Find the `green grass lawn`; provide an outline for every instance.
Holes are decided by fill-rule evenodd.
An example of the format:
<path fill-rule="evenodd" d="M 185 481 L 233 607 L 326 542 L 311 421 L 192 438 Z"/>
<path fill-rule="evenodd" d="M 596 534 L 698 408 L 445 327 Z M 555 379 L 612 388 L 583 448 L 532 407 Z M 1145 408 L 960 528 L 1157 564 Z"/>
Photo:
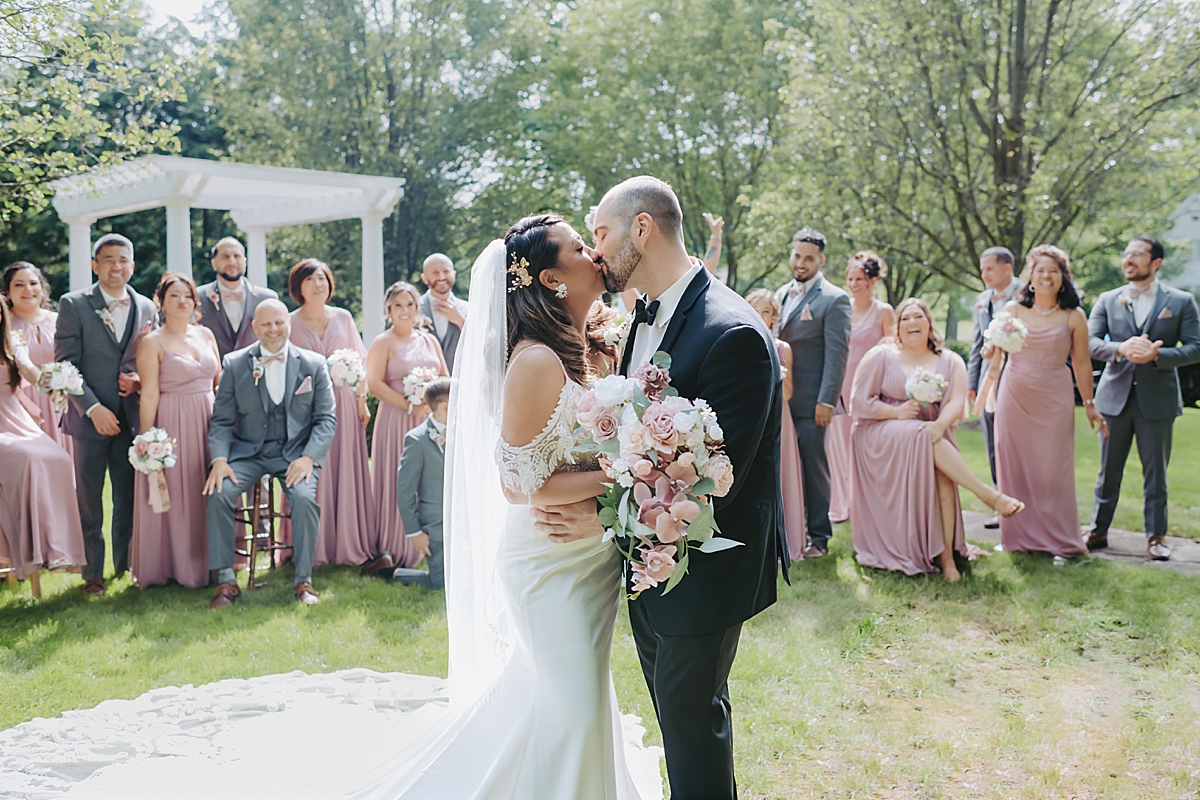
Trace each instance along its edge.
<path fill-rule="evenodd" d="M 1200 539 L 1200 434 L 1200 409 L 1185 409 L 1183 417 L 1177 418 L 1174 428 L 1172 456 L 1168 471 L 1170 534 L 1193 539 Z M 1086 525 L 1091 520 L 1094 487 L 1099 468 L 1100 454 L 1097 434 L 1091 431 L 1082 408 L 1077 408 L 1075 431 L 1076 492 L 1081 524 Z M 1142 471 L 1135 444 L 1127 461 L 1122 484 L 1122 493 L 1113 524 L 1117 528 L 1135 531 L 1144 531 L 1142 504 Z M 988 481 L 990 477 L 981 430 L 962 430 L 956 432 L 956 439 L 968 464 L 977 475 Z M 970 492 L 961 491 L 964 508 L 980 511 L 990 511 Z"/>

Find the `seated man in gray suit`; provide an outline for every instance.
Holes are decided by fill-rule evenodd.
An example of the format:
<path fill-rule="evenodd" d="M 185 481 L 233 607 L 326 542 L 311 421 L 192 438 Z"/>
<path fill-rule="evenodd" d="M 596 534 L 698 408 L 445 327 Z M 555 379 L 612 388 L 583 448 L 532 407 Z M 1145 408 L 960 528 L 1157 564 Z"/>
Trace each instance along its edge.
<path fill-rule="evenodd" d="M 825 261 L 826 238 L 813 229 L 803 229 L 794 234 L 790 265 L 794 279 L 779 289 L 776 296 L 783 307 L 779 338 L 791 345 L 793 365 L 789 378 L 793 383 L 793 392 L 789 405 L 797 435 L 801 466 L 808 542 L 803 556 L 810 558 L 826 555 L 832 532 L 829 516 L 830 494 L 830 472 L 825 446 L 825 434 L 834 414 L 848 360 L 852 312 L 848 293 L 825 280 L 821 271 Z"/>
<path fill-rule="evenodd" d="M 282 480 L 290 508 L 293 533 L 296 600 L 309 605 L 320 601 L 310 581 L 321 512 L 315 498 L 318 472 L 336 431 L 335 398 L 324 357 L 289 344 L 290 320 L 286 307 L 279 300 L 265 300 L 259 304 L 252 324 L 260 342 L 226 356 L 209 429 L 211 468 L 205 487 L 210 569 L 217 570 L 219 585 L 210 609 L 230 605 L 240 595 L 233 569 L 235 542 L 234 509 L 241 495 L 266 474 Z"/>
<path fill-rule="evenodd" d="M 1123 471 L 1132 443 L 1136 436 L 1144 477 L 1144 523 L 1150 558 L 1167 561 L 1171 554 L 1163 539 L 1168 529 L 1167 472 L 1175 417 L 1182 415 L 1182 401 L 1177 368 L 1200 361 L 1200 313 L 1193 295 L 1161 283 L 1157 277 L 1164 254 L 1163 245 L 1150 237 L 1137 237 L 1127 244 L 1122 260 L 1122 269 L 1128 285 L 1099 295 L 1088 322 L 1091 358 L 1107 362 L 1093 402 L 1108 423 L 1109 435 L 1101 438 L 1101 466 L 1095 489 L 1093 517 L 1086 540 L 1089 551 L 1107 547 L 1107 535 L 1119 498 Z"/>
<path fill-rule="evenodd" d="M 442 530 L 446 427 L 451 383 L 449 378 L 437 378 L 426 387 L 425 399 L 431 410 L 431 416 L 407 433 L 396 483 L 397 502 L 407 536 L 417 551 L 426 557 L 429 572 L 398 567 L 388 570 L 381 570 L 379 574 L 386 577 L 390 571 L 392 578 L 407 585 L 414 584 L 440 590 L 444 585 L 443 534 Z"/>
<path fill-rule="evenodd" d="M 217 342 L 219 354 L 222 359 L 231 352 L 242 349 L 254 343 L 256 338 L 251 322 L 258 304 L 267 299 L 277 299 L 277 293 L 265 287 L 255 287 L 245 277 L 247 261 L 244 247 L 236 238 L 226 237 L 216 242 L 211 251 L 211 264 L 218 277 L 214 282 L 198 287 L 200 301 L 201 323 L 212 331 Z"/>
<path fill-rule="evenodd" d="M 455 354 L 468 311 L 468 303 L 456 297 L 453 293 L 456 275 L 451 259 L 443 254 L 436 253 L 427 257 L 423 263 L 421 278 L 429 290 L 420 298 L 419 311 L 433 322 L 435 336 L 442 348 L 447 368 L 452 372 L 454 368 Z"/>

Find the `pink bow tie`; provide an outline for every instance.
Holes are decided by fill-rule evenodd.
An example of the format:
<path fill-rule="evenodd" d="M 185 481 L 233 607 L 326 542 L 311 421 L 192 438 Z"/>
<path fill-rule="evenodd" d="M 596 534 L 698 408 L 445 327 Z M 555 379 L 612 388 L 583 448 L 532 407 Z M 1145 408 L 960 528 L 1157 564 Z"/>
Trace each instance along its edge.
<path fill-rule="evenodd" d="M 240 290 L 228 292 L 223 290 L 219 293 L 223 301 L 231 301 L 242 302 L 244 299 L 244 292 Z"/>
<path fill-rule="evenodd" d="M 130 306 L 130 300 L 127 295 L 126 297 L 110 302 L 107 307 L 111 311 L 123 306 L 126 307 Z"/>
<path fill-rule="evenodd" d="M 992 290 L 991 297 L 991 302 L 994 303 L 1003 301 L 1007 298 L 1003 292 L 996 290 Z"/>
<path fill-rule="evenodd" d="M 804 295 L 805 287 L 801 284 L 794 283 L 788 290 L 788 297 L 793 298 Z"/>
<path fill-rule="evenodd" d="M 1152 292 L 1152 286 L 1138 287 L 1131 285 L 1128 288 L 1128 294 L 1130 298 L 1136 298 L 1140 296 L 1149 296 Z"/>
<path fill-rule="evenodd" d="M 286 355 L 286 350 L 282 350 L 274 355 L 263 355 L 261 358 L 261 362 L 264 367 L 274 362 L 283 363 Z"/>

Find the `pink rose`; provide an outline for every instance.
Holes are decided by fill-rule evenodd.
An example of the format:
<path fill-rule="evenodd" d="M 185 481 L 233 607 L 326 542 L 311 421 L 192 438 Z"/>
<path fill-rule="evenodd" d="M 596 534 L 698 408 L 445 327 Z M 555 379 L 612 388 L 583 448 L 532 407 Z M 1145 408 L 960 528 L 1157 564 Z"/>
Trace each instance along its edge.
<path fill-rule="evenodd" d="M 593 431 L 593 425 L 597 416 L 602 410 L 596 400 L 594 392 L 588 390 L 580 398 L 577 405 L 577 416 L 578 422 L 590 431 Z"/>
<path fill-rule="evenodd" d="M 624 425 L 620 429 L 618 436 L 620 443 L 620 451 L 623 456 L 641 455 L 655 449 L 655 443 L 643 423 L 634 422 Z"/>
<path fill-rule="evenodd" d="M 593 435 L 594 439 L 598 443 L 612 439 L 617 436 L 619 425 L 615 416 L 609 410 L 602 410 L 594 419 L 592 423 L 588 426 Z"/>
<path fill-rule="evenodd" d="M 644 458 L 638 458 L 632 465 L 632 472 L 640 478 L 647 478 L 654 471 L 654 466 L 652 462 Z"/>
<path fill-rule="evenodd" d="M 717 454 L 708 460 L 704 466 L 703 471 L 704 477 L 713 479 L 715 486 L 712 494 L 717 497 L 724 497 L 729 491 L 732 486 L 734 479 L 732 463 L 725 454 Z"/>
<path fill-rule="evenodd" d="M 670 377 L 668 371 L 651 363 L 647 363 L 638 367 L 631 376 L 639 385 L 650 401 L 656 401 L 661 398 L 662 390 L 670 384 Z"/>
<path fill-rule="evenodd" d="M 148 451 L 150 456 L 155 459 L 163 459 L 169 452 L 168 447 L 165 443 L 159 442 L 155 442 L 149 446 Z"/>
<path fill-rule="evenodd" d="M 642 423 L 653 442 L 653 446 L 662 453 L 673 453 L 678 443 L 678 437 L 674 422 L 674 415 L 670 410 L 660 403 L 652 403 L 643 414 Z"/>

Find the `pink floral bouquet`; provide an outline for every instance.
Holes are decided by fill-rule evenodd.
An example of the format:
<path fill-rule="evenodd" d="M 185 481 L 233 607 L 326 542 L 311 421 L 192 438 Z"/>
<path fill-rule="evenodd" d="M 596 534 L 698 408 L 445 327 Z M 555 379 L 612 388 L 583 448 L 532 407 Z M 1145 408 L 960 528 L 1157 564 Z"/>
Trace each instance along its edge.
<path fill-rule="evenodd" d="M 923 406 L 939 402 L 943 399 L 943 395 L 948 383 L 945 377 L 941 373 L 931 372 L 922 366 L 918 366 L 912 370 L 905 383 L 905 389 L 907 397 L 916 400 Z"/>
<path fill-rule="evenodd" d="M 416 366 L 409 371 L 403 382 L 403 388 L 406 400 L 412 405 L 414 409 L 424 403 L 425 387 L 439 376 L 439 369 L 428 366 Z"/>
<path fill-rule="evenodd" d="M 347 348 L 343 348 L 334 351 L 327 359 L 328 367 L 331 379 L 335 387 L 357 389 L 366 377 L 366 370 L 361 356 L 357 351 Z"/>
<path fill-rule="evenodd" d="M 157 513 L 163 513 L 170 510 L 170 501 L 163 470 L 175 466 L 176 462 L 175 447 L 177 442 L 162 428 L 154 427 L 136 436 L 128 452 L 129 461 L 137 471 L 147 475 L 149 479 L 149 499 L 153 510 Z"/>
<path fill-rule="evenodd" d="M 985 410 L 994 411 L 995 403 L 995 393 L 1004 363 L 1005 353 L 1016 353 L 1024 348 L 1029 329 L 1025 323 L 1010 312 L 1005 311 L 997 314 L 983 334 L 985 339 L 992 345 L 993 349 L 985 380 L 977 394 L 976 404 L 973 411 L 977 416 Z"/>
<path fill-rule="evenodd" d="M 74 395 L 78 396 L 84 393 L 82 376 L 75 364 L 60 361 L 46 363 L 40 367 L 37 386 L 40 393 L 49 395 L 54 410 L 59 413 L 65 412 L 67 407 L 67 395 Z"/>
<path fill-rule="evenodd" d="M 664 594 L 672 590 L 686 574 L 691 549 L 710 554 L 742 544 L 719 536 L 711 499 L 727 495 L 734 481 L 732 464 L 723 451 L 723 433 L 715 413 L 704 399 L 686 400 L 670 384 L 670 355 L 661 351 L 627 378 L 615 374 L 601 379 L 581 397 L 578 407 L 575 452 L 596 453 L 611 482 L 601 500 L 600 520 L 606 529 L 605 540 L 613 539 L 630 564 L 634 576 L 631 599 L 644 591 L 665 583 Z"/>

